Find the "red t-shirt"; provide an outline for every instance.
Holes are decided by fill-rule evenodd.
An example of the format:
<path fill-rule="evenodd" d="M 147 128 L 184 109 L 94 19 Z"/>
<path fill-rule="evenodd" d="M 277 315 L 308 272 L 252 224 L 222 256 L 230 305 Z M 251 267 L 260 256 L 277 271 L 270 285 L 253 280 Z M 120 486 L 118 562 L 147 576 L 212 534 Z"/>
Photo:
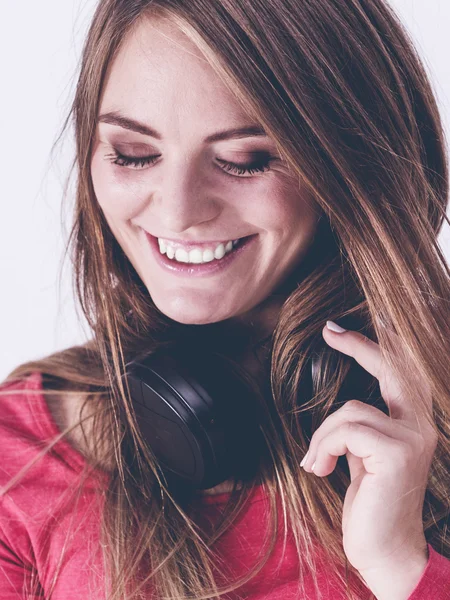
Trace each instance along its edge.
<path fill-rule="evenodd" d="M 69 541 L 68 549 L 51 600 L 71 600 L 77 598 L 101 600 L 104 596 L 101 555 L 98 538 L 102 501 L 102 488 L 108 481 L 107 473 L 99 472 L 99 479 L 89 479 L 75 508 L 66 493 L 76 487 L 77 479 L 85 464 L 85 458 L 67 441 L 61 438 L 51 452 L 36 462 L 17 486 L 5 495 L 0 495 L 0 599 L 7 600 L 30 597 L 24 593 L 34 572 L 40 582 L 39 597 L 47 599 L 62 547 Z M 22 383 L 5 385 L 1 389 L 22 390 L 21 394 L 0 396 L 0 489 L 52 439 L 59 433 L 43 396 L 27 394 L 27 389 L 42 390 L 41 374 L 36 371 Z M 262 488 L 257 487 L 236 524 L 217 542 L 219 552 L 233 573 L 240 576 L 255 563 L 264 538 L 265 500 Z M 289 536 L 282 562 L 282 538 L 281 534 L 273 555 L 256 577 L 234 594 L 227 595 L 228 599 L 243 598 L 250 600 L 300 600 L 297 591 L 299 564 L 293 541 Z M 450 600 L 450 561 L 428 545 L 429 561 L 420 581 L 408 600 Z M 332 580 L 325 562 L 321 563 L 321 550 L 316 548 L 318 563 L 323 565 L 318 574 L 318 584 L 325 600 L 340 600 L 346 597 L 337 582 Z M 227 493 L 213 496 L 204 495 L 200 501 L 201 518 L 214 519 L 226 502 Z M 306 577 L 307 600 L 315 597 L 313 581 Z M 370 597 L 370 591 L 359 582 L 362 600 Z M 95 576 L 91 588 L 89 582 L 93 572 Z"/>

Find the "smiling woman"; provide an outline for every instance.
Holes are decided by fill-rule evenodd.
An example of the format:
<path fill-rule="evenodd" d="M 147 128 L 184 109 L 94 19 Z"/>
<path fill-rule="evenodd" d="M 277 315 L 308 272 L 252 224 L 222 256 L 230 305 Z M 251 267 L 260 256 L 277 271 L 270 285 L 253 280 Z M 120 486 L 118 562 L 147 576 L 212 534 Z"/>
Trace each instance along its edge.
<path fill-rule="evenodd" d="M 306 185 L 299 187 L 286 165 L 277 154 L 275 142 L 258 126 L 251 122 L 234 95 L 222 81 L 193 42 L 171 21 L 143 19 L 126 40 L 109 68 L 99 109 L 100 117 L 92 155 L 91 172 L 96 197 L 111 230 L 142 280 L 159 310 L 175 321 L 187 324 L 208 324 L 245 314 L 248 321 L 259 306 L 302 261 L 312 241 L 320 213 L 312 201 Z M 149 250 L 146 233 L 158 239 L 175 240 L 187 250 L 210 241 L 233 240 L 251 236 L 251 241 L 224 260 L 212 257 L 215 264 L 166 270 Z M 187 258 L 180 248 L 170 260 L 172 264 Z"/>
<path fill-rule="evenodd" d="M 75 220 L 70 238 L 78 300 L 93 332 L 90 342 L 17 367 L 7 378 L 0 393 L 1 510 L 0 515 L 0 588 L 4 598 L 23 597 L 192 600 L 199 599 L 445 600 L 450 594 L 450 547 L 448 536 L 450 456 L 448 363 L 450 271 L 437 241 L 448 203 L 448 164 L 440 117 L 427 76 L 398 19 L 382 0 L 100 0 L 86 42 L 71 116 L 75 123 L 77 180 Z M 210 476 L 192 482 L 203 465 Z M 211 368 L 216 356 L 229 371 Z"/>

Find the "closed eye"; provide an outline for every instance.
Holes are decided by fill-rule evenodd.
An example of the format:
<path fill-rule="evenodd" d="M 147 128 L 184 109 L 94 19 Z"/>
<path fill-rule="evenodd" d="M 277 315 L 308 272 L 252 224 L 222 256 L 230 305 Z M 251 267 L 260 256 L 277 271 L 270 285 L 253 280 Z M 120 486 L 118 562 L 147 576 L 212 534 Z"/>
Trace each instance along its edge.
<path fill-rule="evenodd" d="M 260 173 L 268 171 L 270 163 L 276 158 L 267 155 L 263 157 L 256 160 L 251 163 L 247 164 L 239 164 L 233 163 L 219 159 L 217 159 L 217 162 L 222 165 L 225 171 L 239 175 L 248 174 L 252 175 L 255 173 Z"/>
<path fill-rule="evenodd" d="M 256 173 L 262 173 L 270 170 L 270 163 L 278 159 L 266 153 L 263 153 L 250 163 L 242 164 L 234 163 L 220 159 L 216 159 L 217 161 L 227 173 L 235 174 L 239 176 L 244 175 L 252 175 Z M 106 156 L 112 163 L 125 168 L 130 168 L 140 170 L 154 163 L 159 157 L 158 155 L 154 156 L 140 157 L 127 156 L 116 151 L 115 153 Z"/>
<path fill-rule="evenodd" d="M 132 166 L 136 168 L 143 168 L 155 162 L 158 156 L 139 157 L 126 156 L 118 152 L 107 155 L 106 158 L 109 159 L 112 163 L 122 167 L 128 167 Z"/>

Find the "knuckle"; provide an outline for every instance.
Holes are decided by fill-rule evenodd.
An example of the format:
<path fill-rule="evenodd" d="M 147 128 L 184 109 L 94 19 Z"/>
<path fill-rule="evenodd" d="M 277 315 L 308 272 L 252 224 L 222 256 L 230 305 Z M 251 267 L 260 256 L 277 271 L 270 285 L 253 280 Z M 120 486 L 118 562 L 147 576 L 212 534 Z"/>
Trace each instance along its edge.
<path fill-rule="evenodd" d="M 344 426 L 347 431 L 349 432 L 353 432 L 359 430 L 360 430 L 363 425 L 360 423 L 356 421 L 348 421 Z"/>
<path fill-rule="evenodd" d="M 356 332 L 357 334 L 358 343 L 362 344 L 360 345 L 365 345 L 373 343 L 373 342 L 369 337 L 365 335 L 360 332 Z"/>
<path fill-rule="evenodd" d="M 363 406 L 362 402 L 356 399 L 352 399 L 348 401 L 347 401 L 343 407 L 343 410 L 348 411 L 354 411 L 359 409 Z"/>

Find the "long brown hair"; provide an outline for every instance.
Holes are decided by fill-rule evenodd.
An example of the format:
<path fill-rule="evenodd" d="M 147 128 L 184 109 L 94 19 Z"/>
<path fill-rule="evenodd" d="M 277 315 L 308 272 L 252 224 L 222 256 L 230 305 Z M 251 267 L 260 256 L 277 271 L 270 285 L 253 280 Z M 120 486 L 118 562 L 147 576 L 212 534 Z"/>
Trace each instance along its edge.
<path fill-rule="evenodd" d="M 415 406 L 419 403 L 411 372 L 393 362 L 396 348 L 389 331 L 394 331 L 432 391 L 438 444 L 431 468 L 423 513 L 426 538 L 438 552 L 450 558 L 447 530 L 450 462 L 449 425 L 449 269 L 437 238 L 446 216 L 448 197 L 448 160 L 440 116 L 429 80 L 410 39 L 392 9 L 381 0 L 100 0 L 84 46 L 75 100 L 64 127 L 75 119 L 77 184 L 74 225 L 69 238 L 77 297 L 93 333 L 91 342 L 15 368 L 5 382 L 20 380 L 36 370 L 42 373 L 47 392 L 85 393 L 85 407 L 90 406 L 94 445 L 90 465 L 102 465 L 101 447 L 112 459 L 111 482 L 106 492 L 101 531 L 105 564 L 108 569 L 108 600 L 137 599 L 149 583 L 159 599 L 216 598 L 250 580 L 269 558 L 279 526 L 275 498 L 280 497 L 284 526 L 291 528 L 300 559 L 299 596 L 306 570 L 315 575 L 314 539 L 329 554 L 329 573 L 338 576 L 351 599 L 358 589 L 341 575 L 341 567 L 348 566 L 342 545 L 341 520 L 344 495 L 351 480 L 342 460 L 328 478 L 312 478 L 299 467 L 312 432 L 337 406 L 337 397 L 351 366 L 350 359 L 317 343 L 325 321 L 352 318 L 381 348 Z M 189 506 L 171 493 L 140 433 L 123 377 L 129 357 L 145 349 L 152 351 L 181 338 L 220 340 L 221 323 L 195 328 L 175 323 L 159 312 L 137 274 L 112 234 L 95 199 L 90 172 L 91 155 L 101 95 L 107 71 L 129 32 L 146 17 L 171 19 L 193 40 L 248 112 L 262 124 L 303 186 L 309 186 L 323 215 L 310 253 L 291 281 L 271 341 L 267 403 L 274 402 L 264 429 L 269 459 L 262 464 L 260 477 L 269 498 L 270 515 L 266 554 L 245 578 L 219 587 L 215 573 L 220 559 L 214 555 L 214 543 L 235 520 L 254 482 L 245 482 L 231 494 L 224 516 L 212 533 L 200 530 Z M 320 357 L 320 371 L 314 380 L 313 400 L 301 403 L 299 394 L 307 358 L 314 350 Z"/>

